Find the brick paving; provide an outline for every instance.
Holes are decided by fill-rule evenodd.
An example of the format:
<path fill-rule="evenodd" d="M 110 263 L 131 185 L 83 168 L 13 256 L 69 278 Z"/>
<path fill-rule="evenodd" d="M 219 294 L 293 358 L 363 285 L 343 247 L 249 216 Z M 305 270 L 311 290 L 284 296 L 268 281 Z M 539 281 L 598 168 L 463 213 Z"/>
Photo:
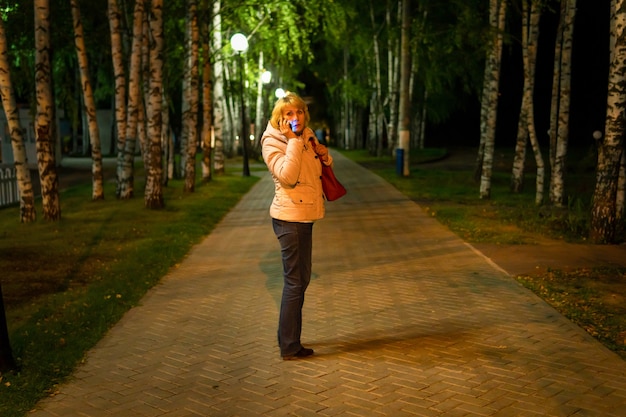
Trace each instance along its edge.
<path fill-rule="evenodd" d="M 279 248 L 267 212 L 274 187 L 267 173 L 200 245 L 105 336 L 67 383 L 59 387 L 57 395 L 41 401 L 29 417 L 104 416 L 155 417 L 238 416 L 626 416 L 626 363 L 522 286 L 474 248 L 465 243 L 380 178 L 337 154 L 335 170 L 350 191 L 342 200 L 327 204 L 327 217 L 314 226 L 314 274 L 304 307 L 303 344 L 315 349 L 316 355 L 308 360 L 282 361 L 275 340 L 278 307 L 282 285 Z"/>

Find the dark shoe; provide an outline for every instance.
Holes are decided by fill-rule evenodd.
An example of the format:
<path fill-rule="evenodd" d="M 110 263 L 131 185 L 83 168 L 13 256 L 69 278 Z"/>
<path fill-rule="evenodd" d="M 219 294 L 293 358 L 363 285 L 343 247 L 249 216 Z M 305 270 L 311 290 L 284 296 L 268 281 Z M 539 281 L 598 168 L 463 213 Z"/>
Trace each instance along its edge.
<path fill-rule="evenodd" d="M 307 357 L 313 355 L 314 353 L 313 349 L 307 348 L 302 347 L 298 352 L 292 355 L 288 355 L 282 356 L 283 360 L 294 360 Z"/>

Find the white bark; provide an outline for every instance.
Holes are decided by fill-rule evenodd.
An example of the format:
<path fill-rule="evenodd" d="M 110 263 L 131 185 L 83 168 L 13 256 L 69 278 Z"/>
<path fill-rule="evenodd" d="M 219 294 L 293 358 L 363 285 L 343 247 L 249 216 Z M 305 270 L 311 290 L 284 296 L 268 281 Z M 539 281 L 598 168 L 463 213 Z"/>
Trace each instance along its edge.
<path fill-rule="evenodd" d="M 55 138 L 53 126 L 53 111 L 54 103 L 51 85 L 50 38 L 50 15 L 49 0 L 34 0 L 35 18 L 35 71 L 37 112 L 36 110 L 35 129 L 37 156 L 43 206 L 43 217 L 47 220 L 61 220 L 61 211 L 58 186 L 58 178 L 56 169 Z"/>
<path fill-rule="evenodd" d="M 216 59 L 213 67 L 214 73 L 213 80 L 213 120 L 214 150 L 214 170 L 216 174 L 223 174 L 225 169 L 224 142 L 225 103 L 224 90 L 224 66 L 221 56 Z M 221 0 L 216 0 L 213 4 L 213 49 L 217 51 L 222 49 L 221 16 L 220 12 L 221 4 Z"/>
<path fill-rule="evenodd" d="M 558 113 L 556 116 L 557 124 L 557 130 L 552 134 L 556 137 L 550 185 L 550 202 L 556 206 L 563 206 L 564 202 L 564 188 L 566 169 L 566 163 L 569 134 L 569 112 L 571 97 L 571 83 L 572 47 L 575 15 L 576 11 L 576 0 L 562 0 L 562 9 L 561 13 L 562 25 L 560 25 L 562 32 L 561 58 L 558 69 L 555 73 L 559 72 Z"/>
<path fill-rule="evenodd" d="M 71 0 L 72 13 L 74 26 L 75 40 L 75 44 L 79 68 L 84 101 L 84 111 L 87 117 L 88 129 L 91 148 L 92 168 L 92 200 L 99 200 L 104 199 L 103 176 L 102 156 L 96 105 L 88 65 L 88 60 L 86 48 L 84 41 L 83 28 L 81 20 L 79 5 L 77 0 Z"/>
<path fill-rule="evenodd" d="M 36 211 L 34 201 L 34 195 L 30 173 L 27 163 L 27 159 L 22 128 L 19 121 L 19 115 L 14 92 L 10 75 L 10 66 L 8 58 L 8 51 L 6 37 L 3 20 L 3 13 L 0 12 L 0 93 L 4 110 L 7 120 L 8 129 L 12 147 L 14 164 L 16 171 L 17 182 L 20 198 L 20 222 L 25 223 L 30 223 L 36 221 Z"/>
<path fill-rule="evenodd" d="M 480 198 L 487 199 L 491 197 L 491 184 L 496 127 L 501 59 L 506 10 L 506 2 L 502 0 L 490 0 L 490 23 L 494 32 L 494 41 L 488 53 L 485 69 L 485 76 L 481 112 L 481 143 L 479 151 L 480 171 Z"/>
<path fill-rule="evenodd" d="M 617 211 L 617 199 L 620 168 L 623 160 L 624 146 L 624 135 L 626 131 L 626 116 L 623 110 L 626 105 L 626 79 L 622 76 L 626 70 L 626 42 L 624 31 L 626 27 L 626 13 L 624 0 L 611 0 L 611 31 L 610 46 L 611 56 L 608 87 L 607 110 L 605 133 L 604 138 L 597 137 L 598 153 L 598 159 L 596 179 L 591 215 L 590 239 L 592 243 L 614 243 L 620 224 L 618 220 L 620 216 Z"/>
<path fill-rule="evenodd" d="M 157 209 L 164 207 L 162 184 L 162 136 L 163 70 L 163 47 L 164 41 L 162 13 L 163 9 L 163 0 L 152 0 L 152 5 L 149 24 L 150 30 L 149 57 L 150 67 L 148 113 L 148 156 L 149 165 L 146 170 L 146 183 L 144 199 L 146 208 Z"/>

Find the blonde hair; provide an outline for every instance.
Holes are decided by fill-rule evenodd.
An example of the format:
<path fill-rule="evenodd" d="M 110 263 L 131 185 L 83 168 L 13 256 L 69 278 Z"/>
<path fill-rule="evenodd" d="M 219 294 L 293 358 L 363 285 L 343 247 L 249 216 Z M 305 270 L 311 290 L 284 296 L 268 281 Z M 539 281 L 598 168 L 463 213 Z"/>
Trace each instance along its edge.
<path fill-rule="evenodd" d="M 284 107 L 290 105 L 295 107 L 304 111 L 305 118 L 304 123 L 305 126 L 308 126 L 310 120 L 310 116 L 309 112 L 308 107 L 302 98 L 296 94 L 292 92 L 287 92 L 283 97 L 278 99 L 275 104 L 274 108 L 271 115 L 270 122 L 273 127 L 277 129 L 279 128 L 278 123 L 282 118 L 282 114 Z"/>

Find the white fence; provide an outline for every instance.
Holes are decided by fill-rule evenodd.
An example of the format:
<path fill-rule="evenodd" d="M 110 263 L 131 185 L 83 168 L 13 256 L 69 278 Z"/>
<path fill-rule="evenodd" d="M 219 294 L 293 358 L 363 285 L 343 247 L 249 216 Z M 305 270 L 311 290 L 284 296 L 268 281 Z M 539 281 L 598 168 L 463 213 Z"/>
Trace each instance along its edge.
<path fill-rule="evenodd" d="M 6 206 L 18 203 L 20 198 L 17 184 L 16 171 L 14 167 L 6 165 L 0 165 L 0 207 Z"/>

